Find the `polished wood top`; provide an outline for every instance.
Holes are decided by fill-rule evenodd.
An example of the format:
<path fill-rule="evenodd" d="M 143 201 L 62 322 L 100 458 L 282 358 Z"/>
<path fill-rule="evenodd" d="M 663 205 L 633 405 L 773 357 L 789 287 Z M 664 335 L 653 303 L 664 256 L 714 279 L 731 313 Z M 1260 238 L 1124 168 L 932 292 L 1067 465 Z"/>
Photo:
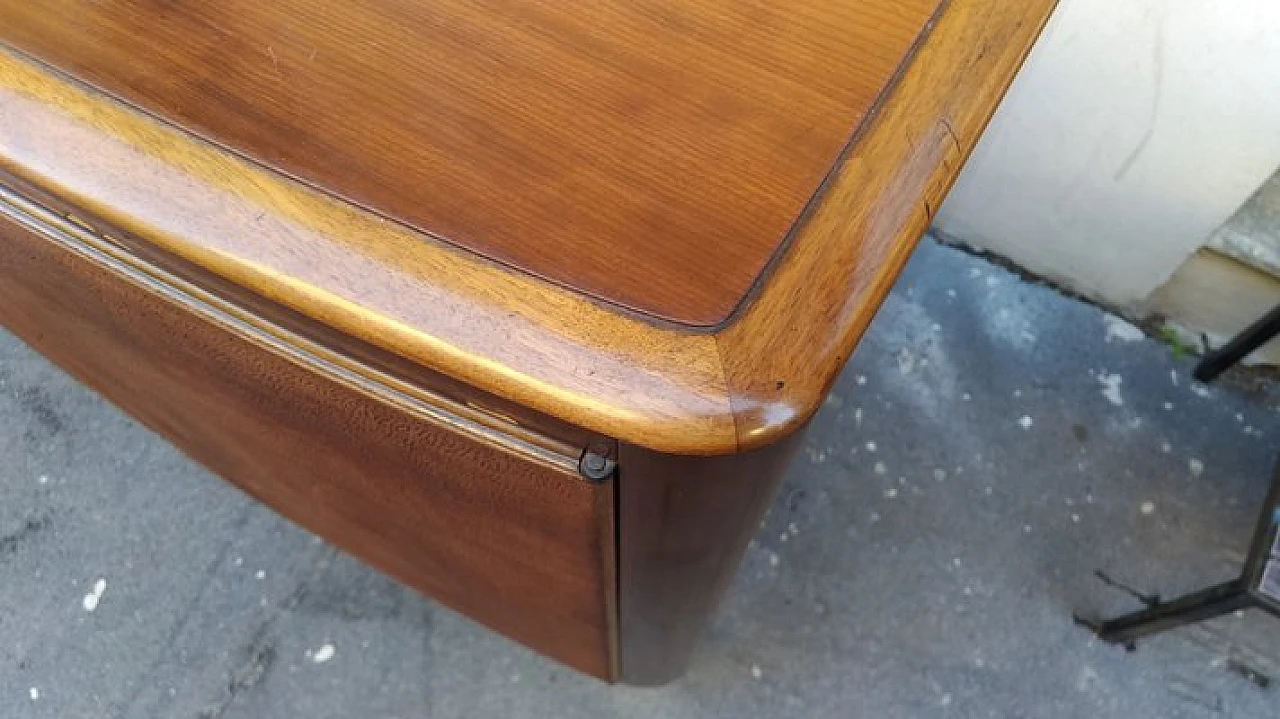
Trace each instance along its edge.
<path fill-rule="evenodd" d="M 206 295 L 221 282 L 244 290 L 228 300 L 240 322 L 301 362 L 319 349 L 297 346 L 297 328 L 272 326 L 266 306 L 282 307 L 340 335 L 565 422 L 649 449 L 676 454 L 725 454 L 770 444 L 792 432 L 814 413 L 948 190 L 1054 5 L 1054 0 L 949 0 L 930 31 L 869 115 L 746 303 L 727 322 L 711 331 L 660 323 L 502 267 L 457 246 L 334 197 L 174 128 L 0 46 L 0 213 L 34 225 L 66 222 L 165 293 Z M 16 28 L 48 25 L 22 3 L 0 0 L 0 38 L 12 42 Z M 326 349 L 326 358 L 365 383 L 392 381 L 357 357 Z M 179 16 L 202 3 L 168 2 L 163 5 Z M 107 0 L 94 6 L 123 7 L 139 3 Z M 70 0 L 39 3 L 46 10 Z M 700 268 L 709 282 L 717 268 Z"/>
<path fill-rule="evenodd" d="M 164 0 L 0 0 L 0 41 L 236 152 L 456 245 L 591 296 L 681 324 L 719 325 L 742 303 L 854 132 L 908 55 L 943 0 L 788 0 L 593 0 L 589 2 L 534 2 L 527 0 L 226 0 L 193 3 Z"/>

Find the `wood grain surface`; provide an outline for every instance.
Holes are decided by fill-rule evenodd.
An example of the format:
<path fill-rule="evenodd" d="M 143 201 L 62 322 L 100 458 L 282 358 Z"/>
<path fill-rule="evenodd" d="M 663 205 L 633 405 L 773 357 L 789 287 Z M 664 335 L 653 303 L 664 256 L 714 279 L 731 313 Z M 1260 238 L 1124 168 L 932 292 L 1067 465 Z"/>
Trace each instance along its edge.
<path fill-rule="evenodd" d="M 761 446 L 802 426 L 815 412 L 860 340 L 946 195 L 1054 7 L 1057 0 L 952 0 L 935 28 L 861 137 L 854 143 L 757 296 L 734 322 L 717 335 L 742 449 Z"/>
<path fill-rule="evenodd" d="M 331 198 L 190 137 L 9 54 L 0 52 L 0 174 L 0 183 L 38 189 L 101 236 L 117 244 L 145 243 L 334 330 L 521 405 L 610 436 L 637 436 L 637 442 L 697 453 L 707 443 L 734 446 L 734 425 L 714 338 L 655 326 L 519 273 L 505 271 L 478 257 Z"/>
<path fill-rule="evenodd" d="M 398 393 L 391 387 L 358 379 L 320 355 L 305 355 L 304 342 L 266 333 L 213 300 L 184 292 L 182 282 L 127 256 L 75 225 L 6 192 L 0 198 L 0 324 L 194 457 L 282 513 L 391 575 L 491 627 L 580 670 L 608 680 L 615 676 L 615 603 L 613 486 L 587 483 L 576 472 L 577 456 L 553 452 L 554 444 L 521 441 L 522 432 L 468 420 L 465 409 Z"/>
<path fill-rule="evenodd" d="M 917 51 L 871 112 L 744 306 L 713 332 L 654 322 L 498 265 L 435 237 L 334 198 L 150 118 L 10 52 L 0 52 L 0 168 L 11 180 L 42 189 L 65 212 L 80 215 L 100 238 L 135 238 L 328 328 L 539 413 L 645 448 L 672 454 L 726 454 L 770 444 L 795 430 L 815 411 L 949 187 L 1055 3 L 1051 0 L 949 0 Z M 37 29 L 43 23 L 26 4 L 0 1 L 8 16 Z M 896 2 L 849 4 L 868 13 L 893 13 Z M 706 282 L 720 270 L 703 265 L 690 283 Z M 186 13 L 188 3 L 161 3 Z"/>
<path fill-rule="evenodd" d="M 619 670 L 621 680 L 635 685 L 660 685 L 682 676 L 707 621 L 733 577 L 749 541 L 773 499 L 788 462 L 802 440 L 803 432 L 795 432 L 783 441 L 758 450 L 725 457 L 682 457 L 660 454 L 627 445 L 619 446 L 618 502 Z"/>
<path fill-rule="evenodd" d="M 0 0 L 0 40 L 202 136 L 418 229 L 567 287 L 675 322 L 709 327 L 725 320 L 752 286 L 858 126 L 910 51 L 943 0 L 881 0 L 864 2 L 727 0 L 596 0 L 586 3 L 515 0 L 302 0 L 187 2 L 168 0 Z"/>

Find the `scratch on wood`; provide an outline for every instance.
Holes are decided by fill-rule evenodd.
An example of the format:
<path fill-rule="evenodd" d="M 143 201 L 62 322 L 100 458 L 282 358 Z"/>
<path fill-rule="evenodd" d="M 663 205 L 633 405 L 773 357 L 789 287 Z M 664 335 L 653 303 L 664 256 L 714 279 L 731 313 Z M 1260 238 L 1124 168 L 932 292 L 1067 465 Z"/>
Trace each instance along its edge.
<path fill-rule="evenodd" d="M 278 60 L 271 45 L 266 45 L 266 51 L 271 61 L 273 69 L 278 78 L 281 78 L 279 68 Z"/>
<path fill-rule="evenodd" d="M 939 121 L 946 130 L 954 145 L 956 150 L 960 155 L 964 154 L 962 146 L 948 118 L 944 117 Z"/>

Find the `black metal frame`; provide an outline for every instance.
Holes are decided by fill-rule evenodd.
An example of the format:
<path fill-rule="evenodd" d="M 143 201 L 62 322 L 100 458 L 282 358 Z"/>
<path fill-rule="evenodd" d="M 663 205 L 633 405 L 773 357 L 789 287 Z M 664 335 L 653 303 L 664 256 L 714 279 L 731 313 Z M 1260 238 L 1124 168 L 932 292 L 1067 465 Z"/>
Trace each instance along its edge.
<path fill-rule="evenodd" d="M 1207 383 L 1218 377 L 1221 373 L 1233 366 L 1249 354 L 1280 334 L 1280 304 L 1217 350 L 1207 353 L 1193 372 L 1195 379 Z"/>
<path fill-rule="evenodd" d="M 1261 609 L 1280 618 L 1280 463 L 1278 463 L 1269 493 L 1256 529 L 1241 576 L 1234 580 L 1198 591 L 1167 602 L 1154 598 L 1143 598 L 1149 604 L 1146 609 L 1108 620 L 1091 620 L 1076 616 L 1076 621 L 1090 628 L 1102 641 L 1122 645 L 1132 650 L 1137 639 L 1178 627 L 1250 608 Z"/>
<path fill-rule="evenodd" d="M 1088 627 L 1103 641 L 1134 649 L 1136 640 L 1153 634 L 1249 608 L 1261 609 L 1280 618 L 1280 464 L 1278 462 L 1241 576 L 1236 579 L 1165 602 L 1130 591 L 1147 605 L 1146 609 L 1108 620 L 1090 620 L 1075 616 L 1076 621 Z M 1208 352 L 1192 373 L 1201 382 L 1210 382 L 1249 354 L 1280 334 L 1280 304 L 1215 352 Z"/>

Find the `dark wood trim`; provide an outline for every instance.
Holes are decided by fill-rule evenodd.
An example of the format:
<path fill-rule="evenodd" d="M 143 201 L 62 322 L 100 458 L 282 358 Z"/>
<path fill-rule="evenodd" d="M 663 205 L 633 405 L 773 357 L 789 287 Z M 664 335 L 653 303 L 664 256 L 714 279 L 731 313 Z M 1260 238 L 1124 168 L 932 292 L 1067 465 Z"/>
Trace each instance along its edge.
<path fill-rule="evenodd" d="M 773 498 L 779 482 L 803 436 L 803 430 L 766 448 L 728 457 L 684 457 L 664 455 L 628 445 L 621 445 L 618 472 L 619 671 L 622 682 L 639 685 L 659 685 L 683 675 L 705 624 L 734 575 L 744 550 Z"/>

